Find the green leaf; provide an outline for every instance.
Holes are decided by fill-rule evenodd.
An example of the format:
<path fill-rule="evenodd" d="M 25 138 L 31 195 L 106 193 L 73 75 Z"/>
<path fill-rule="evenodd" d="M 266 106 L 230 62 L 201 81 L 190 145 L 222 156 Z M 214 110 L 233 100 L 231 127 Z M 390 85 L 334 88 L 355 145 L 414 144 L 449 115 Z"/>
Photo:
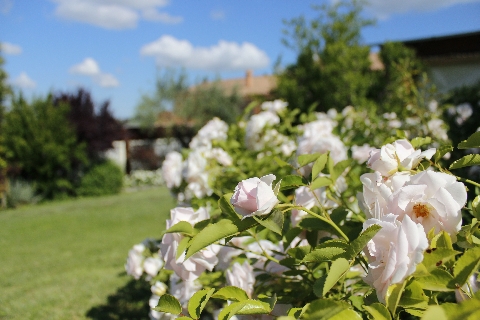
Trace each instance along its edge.
<path fill-rule="evenodd" d="M 234 302 L 227 306 L 225 306 L 219 314 L 218 316 L 218 320 L 228 320 L 236 314 L 242 307 L 242 306 L 241 302 Z"/>
<path fill-rule="evenodd" d="M 292 257 L 299 260 L 303 260 L 307 253 L 308 254 L 310 252 L 311 248 L 310 246 L 301 246 L 293 248 L 287 250 L 287 254 Z"/>
<path fill-rule="evenodd" d="M 225 300 L 236 301 L 241 301 L 248 300 L 248 296 L 246 292 L 243 290 L 237 287 L 233 286 L 227 286 L 218 290 L 218 291 L 211 297 Z"/>
<path fill-rule="evenodd" d="M 280 190 L 285 190 L 298 188 L 298 187 L 307 185 L 307 184 L 303 177 L 296 175 L 288 175 L 283 178 L 282 177 L 281 183 Z"/>
<path fill-rule="evenodd" d="M 469 154 L 471 155 L 467 155 L 452 163 L 449 168 L 450 170 L 455 169 L 471 166 L 478 165 L 480 165 L 480 154 Z"/>
<path fill-rule="evenodd" d="M 154 309 L 156 311 L 162 312 L 169 313 L 176 315 L 180 314 L 182 312 L 182 308 L 180 302 L 173 296 L 169 294 L 165 294 L 160 297 L 158 304 Z"/>
<path fill-rule="evenodd" d="M 316 249 L 315 250 L 309 253 L 304 257 L 302 262 L 318 262 L 329 261 L 334 260 L 340 257 L 345 257 L 346 250 L 344 248 L 336 247 L 328 247 L 324 248 Z"/>
<path fill-rule="evenodd" d="M 381 226 L 375 224 L 369 227 L 364 231 L 360 234 L 360 236 L 353 241 L 352 241 L 350 245 L 351 251 L 351 258 L 353 258 L 360 253 L 367 244 L 376 234 L 381 228 Z"/>
<path fill-rule="evenodd" d="M 392 320 L 390 313 L 386 307 L 383 304 L 379 303 L 373 303 L 373 304 L 369 306 L 365 306 L 364 304 L 363 308 L 373 317 L 373 320 Z"/>
<path fill-rule="evenodd" d="M 233 193 L 228 193 L 230 194 L 226 194 L 219 199 L 218 203 L 219 207 L 223 213 L 225 213 L 229 218 L 235 222 L 237 222 L 241 220 L 241 219 L 234 209 L 234 208 L 231 203 L 230 200 L 233 195 Z"/>
<path fill-rule="evenodd" d="M 284 220 L 284 216 L 282 212 L 278 210 L 274 210 L 266 219 L 262 220 L 261 218 L 254 216 L 253 217 L 257 222 L 266 228 L 280 235 L 281 237 L 283 228 Z"/>
<path fill-rule="evenodd" d="M 401 139 L 406 139 L 407 137 L 405 131 L 398 129 L 396 129 L 396 136 Z"/>
<path fill-rule="evenodd" d="M 446 313 L 442 307 L 438 305 L 433 305 L 428 308 L 422 317 L 421 320 L 448 320 L 448 318 Z"/>
<path fill-rule="evenodd" d="M 411 140 L 411 142 L 412 146 L 416 149 L 417 149 L 422 146 L 426 144 L 432 143 L 431 142 L 431 138 L 429 137 L 417 137 Z"/>
<path fill-rule="evenodd" d="M 208 289 L 204 289 L 196 292 L 190 299 L 188 303 L 188 311 L 191 317 L 196 319 L 200 318 L 200 316 L 208 301 L 215 291 L 213 288 L 209 290 Z"/>
<path fill-rule="evenodd" d="M 325 167 L 326 164 L 328 159 L 328 153 L 325 153 L 318 157 L 313 166 L 312 171 L 312 179 L 315 180 L 315 179 Z"/>
<path fill-rule="evenodd" d="M 327 320 L 331 318 L 345 310 L 351 309 L 351 306 L 347 303 L 343 301 L 334 300 L 326 299 L 319 299 L 311 302 L 307 307 L 301 319 L 308 320 Z"/>
<path fill-rule="evenodd" d="M 386 306 L 394 316 L 396 310 L 398 306 L 403 292 L 407 281 L 403 281 L 402 283 L 393 284 L 388 287 L 385 300 L 386 300 Z"/>
<path fill-rule="evenodd" d="M 361 320 L 363 319 L 358 313 L 351 309 L 347 309 L 345 310 L 344 310 L 330 318 L 330 320 L 343 320 L 347 319 L 352 320 Z"/>
<path fill-rule="evenodd" d="M 303 313 L 304 309 L 306 309 L 305 307 L 303 308 L 291 308 L 288 312 L 288 316 L 294 317 L 296 319 L 300 318 L 300 317 Z"/>
<path fill-rule="evenodd" d="M 185 234 L 191 236 L 193 236 L 194 232 L 194 228 L 193 227 L 189 222 L 185 221 L 180 221 L 164 232 L 167 233 L 180 233 Z"/>
<path fill-rule="evenodd" d="M 287 166 L 291 166 L 291 165 L 277 156 L 275 156 L 274 159 L 275 162 L 281 167 Z"/>
<path fill-rule="evenodd" d="M 480 131 L 478 131 L 473 134 L 466 140 L 463 141 L 459 143 L 458 148 L 460 149 L 479 148 L 480 148 Z"/>
<path fill-rule="evenodd" d="M 309 154 L 299 155 L 297 161 L 297 162 L 300 167 L 302 167 L 317 160 L 320 156 L 322 154 L 316 153 L 312 153 L 314 154 Z"/>
<path fill-rule="evenodd" d="M 416 280 L 423 288 L 423 289 L 435 291 L 451 291 L 455 289 L 454 287 L 452 288 L 450 284 L 453 279 L 453 276 L 445 270 L 436 268 L 432 270 L 428 276 L 415 278 Z"/>
<path fill-rule="evenodd" d="M 178 259 L 180 258 L 187 248 L 190 240 L 192 238 L 188 237 L 183 237 L 180 241 L 177 248 L 176 257 L 174 258 Z"/>
<path fill-rule="evenodd" d="M 450 236 L 447 232 L 443 231 L 442 231 L 435 236 L 434 236 L 432 240 L 431 241 L 431 247 L 439 249 L 440 248 L 449 249 L 453 249 L 452 241 Z"/>
<path fill-rule="evenodd" d="M 339 162 L 334 166 L 333 171 L 334 172 L 330 172 L 330 177 L 332 181 L 336 181 L 338 177 L 340 177 L 345 170 L 345 169 L 349 167 L 351 163 L 351 160 L 347 159 Z"/>
<path fill-rule="evenodd" d="M 187 250 L 185 260 L 187 259 L 197 252 L 211 244 L 212 244 L 222 239 L 236 234 L 239 232 L 239 228 L 230 220 L 225 219 L 213 224 L 211 224 L 202 230 L 190 240 L 189 244 L 189 248 Z"/>
<path fill-rule="evenodd" d="M 478 219 L 480 219 L 480 195 L 477 195 L 472 202 L 472 212 L 474 216 Z"/>
<path fill-rule="evenodd" d="M 463 286 L 466 282 L 472 273 L 478 269 L 480 265 L 480 247 L 476 247 L 471 249 L 466 250 L 462 256 L 458 259 L 454 267 L 454 282 L 455 286 Z"/>
<path fill-rule="evenodd" d="M 326 177 L 317 177 L 315 180 L 314 179 L 310 185 L 310 188 L 312 191 L 319 188 L 327 186 L 333 183 L 333 182 L 330 178 Z"/>
<path fill-rule="evenodd" d="M 443 156 L 449 152 L 453 151 L 453 147 L 450 145 L 446 145 L 439 147 L 436 152 L 434 156 L 434 162 L 436 163 L 441 160 Z"/>
<path fill-rule="evenodd" d="M 416 312 L 422 312 L 427 308 L 428 302 L 428 298 L 425 294 L 421 285 L 421 284 L 416 281 L 408 281 L 403 293 L 399 302 L 399 306 L 401 306 L 405 308 L 416 309 L 415 313 Z"/>
<path fill-rule="evenodd" d="M 243 304 L 242 308 L 236 313 L 240 315 L 262 314 L 266 314 L 270 313 L 272 309 L 270 308 L 269 304 L 261 301 L 251 299 L 240 302 L 236 302 Z"/>
<path fill-rule="evenodd" d="M 179 317 L 175 318 L 177 320 L 194 320 L 190 317 L 184 316 Z"/>
<path fill-rule="evenodd" d="M 424 255 L 424 259 L 421 263 L 426 267 L 427 271 L 431 271 L 435 269 L 439 266 L 444 264 L 447 261 L 453 258 L 461 252 L 450 249 L 442 248 L 435 248 L 431 249 L 427 249 Z"/>
<path fill-rule="evenodd" d="M 347 260 L 343 258 L 338 258 L 340 259 L 335 260 L 332 264 L 325 280 L 324 286 L 323 289 L 323 296 L 325 296 L 328 291 L 344 276 L 349 269 L 350 268 L 350 264 Z"/>

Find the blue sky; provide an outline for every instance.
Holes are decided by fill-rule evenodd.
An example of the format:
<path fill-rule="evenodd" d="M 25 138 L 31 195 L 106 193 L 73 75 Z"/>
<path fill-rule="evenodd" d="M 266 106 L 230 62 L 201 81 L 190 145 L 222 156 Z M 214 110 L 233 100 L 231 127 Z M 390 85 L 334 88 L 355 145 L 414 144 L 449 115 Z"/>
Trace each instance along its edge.
<path fill-rule="evenodd" d="M 132 116 L 142 94 L 152 92 L 159 67 L 185 67 L 192 83 L 204 77 L 212 79 L 218 76 L 224 78 L 243 77 L 246 69 L 252 69 L 255 75 L 271 74 L 276 60 L 280 55 L 284 64 L 294 61 L 295 53 L 281 45 L 282 20 L 303 15 L 308 18 L 316 15 L 310 5 L 327 3 L 335 0 L 311 1 L 293 0 L 8 0 L 0 0 L 0 40 L 5 69 L 9 75 L 9 82 L 18 90 L 22 90 L 27 97 L 43 96 L 50 92 L 75 92 L 79 86 L 88 89 L 97 103 L 109 99 L 115 116 L 122 119 Z M 364 29 L 362 38 L 366 44 L 375 44 L 390 40 L 405 40 L 476 31 L 480 30 L 480 0 L 371 0 L 365 14 L 378 20 L 375 26 Z"/>

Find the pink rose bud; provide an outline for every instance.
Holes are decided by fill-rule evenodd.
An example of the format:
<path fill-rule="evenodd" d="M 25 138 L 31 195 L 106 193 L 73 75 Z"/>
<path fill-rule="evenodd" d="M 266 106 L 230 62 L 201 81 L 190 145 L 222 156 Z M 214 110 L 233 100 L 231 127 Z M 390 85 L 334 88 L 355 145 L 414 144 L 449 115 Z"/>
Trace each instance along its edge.
<path fill-rule="evenodd" d="M 270 174 L 260 178 L 256 177 L 244 180 L 237 184 L 230 202 L 234 207 L 236 212 L 243 216 L 243 218 L 249 217 L 255 215 L 264 215 L 270 213 L 274 206 L 279 203 L 275 193 L 272 188 L 272 184 L 276 177 L 272 174 Z"/>

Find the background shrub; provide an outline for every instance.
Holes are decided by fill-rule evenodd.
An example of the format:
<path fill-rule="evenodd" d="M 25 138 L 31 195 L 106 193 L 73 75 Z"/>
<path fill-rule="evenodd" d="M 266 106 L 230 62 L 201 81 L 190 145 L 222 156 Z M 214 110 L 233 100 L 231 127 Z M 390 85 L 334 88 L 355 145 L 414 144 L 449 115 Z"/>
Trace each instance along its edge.
<path fill-rule="evenodd" d="M 34 204 L 41 200 L 40 196 L 36 194 L 36 189 L 33 183 L 24 180 L 18 179 L 20 180 L 12 180 L 9 182 L 9 186 L 7 194 L 7 202 L 9 207 L 16 207 L 23 204 Z"/>
<path fill-rule="evenodd" d="M 104 163 L 93 166 L 82 178 L 78 192 L 78 196 L 96 196 L 116 194 L 121 191 L 123 184 L 123 173 L 117 165 L 109 161 L 102 162 Z"/>

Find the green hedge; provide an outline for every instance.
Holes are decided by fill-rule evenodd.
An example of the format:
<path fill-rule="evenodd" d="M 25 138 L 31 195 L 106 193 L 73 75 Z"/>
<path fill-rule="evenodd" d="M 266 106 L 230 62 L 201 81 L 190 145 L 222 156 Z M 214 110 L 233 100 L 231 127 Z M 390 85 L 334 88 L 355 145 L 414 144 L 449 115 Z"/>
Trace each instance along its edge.
<path fill-rule="evenodd" d="M 119 193 L 123 186 L 123 173 L 117 165 L 109 161 L 93 166 L 82 178 L 80 186 L 77 191 L 79 196 L 97 196 L 115 194 Z"/>

